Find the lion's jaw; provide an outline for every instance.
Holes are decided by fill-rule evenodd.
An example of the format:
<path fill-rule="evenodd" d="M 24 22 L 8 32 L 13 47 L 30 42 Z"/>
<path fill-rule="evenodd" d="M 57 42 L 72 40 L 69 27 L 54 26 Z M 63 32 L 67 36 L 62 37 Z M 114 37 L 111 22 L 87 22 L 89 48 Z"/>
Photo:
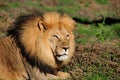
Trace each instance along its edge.
<path fill-rule="evenodd" d="M 68 59 L 68 55 L 67 55 L 69 52 L 69 50 L 64 50 L 63 48 L 62 52 L 58 53 L 59 54 L 61 55 L 56 55 L 56 56 L 59 61 L 63 61 L 67 59 Z"/>

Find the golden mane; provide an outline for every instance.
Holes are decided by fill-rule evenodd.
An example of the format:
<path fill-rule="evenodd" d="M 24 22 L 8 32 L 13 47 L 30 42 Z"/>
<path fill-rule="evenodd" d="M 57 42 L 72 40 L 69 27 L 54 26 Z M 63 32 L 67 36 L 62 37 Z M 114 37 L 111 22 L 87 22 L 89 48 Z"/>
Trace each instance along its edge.
<path fill-rule="evenodd" d="M 69 62 L 74 52 L 75 43 L 74 38 L 74 34 L 72 32 L 74 28 L 75 24 L 74 20 L 71 18 L 66 14 L 60 14 L 56 12 L 49 12 L 42 15 L 34 15 L 24 16 L 17 18 L 14 24 L 13 23 L 13 27 L 8 30 L 8 35 L 11 41 L 12 39 L 13 43 L 15 43 L 20 50 L 20 54 L 22 55 L 22 60 L 24 56 L 24 59 L 25 57 L 27 61 L 25 61 L 25 63 L 28 62 L 27 64 L 34 66 L 40 67 L 39 68 L 42 72 L 41 67 L 43 68 L 44 67 L 45 71 L 46 66 L 50 67 L 50 69 L 57 69 L 61 68 L 61 67 Z M 62 36 L 61 39 L 64 37 L 68 39 L 64 39 L 63 39 L 62 43 L 64 43 L 64 47 L 69 46 L 66 48 L 69 48 L 69 53 L 68 55 L 66 51 L 66 55 L 69 58 L 66 58 L 64 60 L 64 56 L 59 60 L 63 59 L 63 61 L 61 61 L 57 60 L 56 56 L 61 56 L 57 54 L 55 57 L 54 50 L 53 51 L 51 47 L 50 44 L 50 39 L 54 39 L 49 37 L 53 37 L 56 30 L 58 30 L 57 35 L 59 31 L 59 34 Z M 45 66 L 40 66 L 42 65 L 40 64 L 44 65 Z M 58 47 L 58 46 L 60 43 L 56 46 Z M 54 45 L 53 43 L 52 45 Z M 68 35 L 68 38 L 67 37 Z M 67 41 L 64 41 L 65 40 Z M 66 42 L 68 43 L 65 43 Z M 54 71 L 53 72 L 54 74 Z"/>
<path fill-rule="evenodd" d="M 46 21 L 46 23 L 49 27 L 53 27 L 50 25 L 58 24 L 62 24 L 67 25 L 65 27 L 72 30 L 73 29 L 75 25 L 75 21 L 74 21 L 66 14 L 59 14 L 56 12 L 51 12 L 53 13 L 50 12 L 48 13 L 47 13 L 43 15 L 44 21 L 45 23 Z"/>

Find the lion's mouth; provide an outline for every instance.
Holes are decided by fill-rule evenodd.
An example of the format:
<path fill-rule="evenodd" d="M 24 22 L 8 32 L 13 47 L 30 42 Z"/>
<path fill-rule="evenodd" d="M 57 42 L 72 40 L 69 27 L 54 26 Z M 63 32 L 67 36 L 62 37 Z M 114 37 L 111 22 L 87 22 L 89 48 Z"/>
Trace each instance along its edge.
<path fill-rule="evenodd" d="M 69 57 L 65 54 L 61 54 L 63 55 L 56 55 L 56 56 L 59 61 L 63 61 L 67 59 Z"/>

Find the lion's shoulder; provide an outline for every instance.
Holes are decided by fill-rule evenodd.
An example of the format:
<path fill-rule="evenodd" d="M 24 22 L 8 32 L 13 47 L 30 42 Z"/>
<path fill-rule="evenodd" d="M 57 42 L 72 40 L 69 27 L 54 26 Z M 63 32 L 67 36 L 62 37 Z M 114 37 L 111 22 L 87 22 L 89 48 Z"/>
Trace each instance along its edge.
<path fill-rule="evenodd" d="M 9 37 L 3 37 L 5 38 L 0 38 L 0 67 L 5 66 L 2 68 L 7 70 L 9 66 L 9 70 L 11 71 L 16 70 L 18 70 L 23 67 L 22 62 L 20 55 L 20 53 L 19 49 L 16 45 L 14 41 L 14 40 Z"/>
<path fill-rule="evenodd" d="M 27 74 L 25 73 L 25 69 L 22 61 L 21 54 L 18 47 L 16 46 L 15 42 L 12 38 L 8 37 L 1 37 L 0 40 L 0 79 L 11 80 L 23 80 L 23 75 L 26 76 Z"/>
<path fill-rule="evenodd" d="M 12 44 L 12 39 L 9 38 L 11 37 L 0 37 L 0 46 L 5 46 Z M 7 48 L 8 47 L 6 47 L 6 48 Z"/>

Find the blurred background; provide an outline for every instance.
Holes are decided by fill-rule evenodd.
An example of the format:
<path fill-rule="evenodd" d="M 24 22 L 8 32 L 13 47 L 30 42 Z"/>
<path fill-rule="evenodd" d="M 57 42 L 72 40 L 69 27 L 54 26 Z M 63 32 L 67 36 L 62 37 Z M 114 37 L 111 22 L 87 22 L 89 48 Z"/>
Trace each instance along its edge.
<path fill-rule="evenodd" d="M 77 23 L 77 24 L 74 31 L 76 44 L 75 54 L 74 55 L 71 62 L 65 67 L 64 66 L 61 70 L 65 71 L 70 73 L 72 77 L 72 80 L 120 80 L 120 0 L 0 0 L 0 37 L 5 36 L 6 36 L 6 31 L 11 24 L 12 26 L 13 21 L 19 16 L 28 14 L 37 13 L 37 14 L 51 11 L 55 11 L 63 13 L 66 13 L 72 17 Z"/>

